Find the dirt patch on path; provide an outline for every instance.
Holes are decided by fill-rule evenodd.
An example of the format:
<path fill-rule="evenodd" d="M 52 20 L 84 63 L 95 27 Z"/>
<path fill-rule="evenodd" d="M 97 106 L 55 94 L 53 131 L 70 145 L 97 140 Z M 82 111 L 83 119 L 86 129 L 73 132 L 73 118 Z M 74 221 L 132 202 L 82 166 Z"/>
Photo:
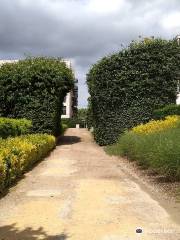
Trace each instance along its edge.
<path fill-rule="evenodd" d="M 69 129 L 60 141 L 60 145 L 51 153 L 52 154 L 30 172 L 14 187 L 10 190 L 9 194 L 0 200 L 0 239 L 9 240 L 31 239 L 88 240 L 122 240 L 126 239 L 169 240 L 176 240 L 180 239 L 180 219 L 174 217 L 172 208 L 176 207 L 176 213 L 180 210 L 178 203 L 173 204 L 167 200 L 162 204 L 161 198 L 148 184 L 144 185 L 140 178 L 136 178 L 132 168 L 128 168 L 128 162 L 126 165 L 125 160 L 107 156 L 103 149 L 94 143 L 90 134 L 87 130 L 81 129 Z M 143 233 L 138 235 L 135 230 L 139 227 L 143 228 Z"/>

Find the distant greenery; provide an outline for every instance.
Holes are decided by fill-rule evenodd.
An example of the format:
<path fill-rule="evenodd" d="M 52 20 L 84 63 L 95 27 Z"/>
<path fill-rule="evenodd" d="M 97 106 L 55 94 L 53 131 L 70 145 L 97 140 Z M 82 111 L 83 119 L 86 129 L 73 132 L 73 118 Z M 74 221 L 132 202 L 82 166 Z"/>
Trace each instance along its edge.
<path fill-rule="evenodd" d="M 129 157 L 127 158 L 131 160 L 135 160 L 144 168 L 149 168 L 160 174 L 162 174 L 167 177 L 171 180 L 180 180 L 180 122 L 180 118 L 178 121 L 174 122 L 173 126 L 167 125 L 167 128 L 162 128 L 161 130 L 154 128 L 154 131 L 145 131 L 143 135 L 142 131 L 139 132 L 135 131 L 128 131 L 120 136 L 117 143 L 113 145 L 106 148 L 106 151 L 111 155 L 124 156 Z"/>
<path fill-rule="evenodd" d="M 0 69 L 0 117 L 17 118 L 25 118 L 32 121 L 33 125 L 32 130 L 34 132 L 47 133 L 51 133 L 57 136 L 61 133 L 61 116 L 64 97 L 74 87 L 74 76 L 72 70 L 67 67 L 63 60 L 57 58 L 36 57 L 38 58 L 28 58 L 15 63 L 8 63 L 3 65 Z"/>
<path fill-rule="evenodd" d="M 87 109 L 85 108 L 80 108 L 82 109 L 78 109 L 77 113 L 74 117 L 73 115 L 73 118 L 66 119 L 62 119 L 62 123 L 67 125 L 69 129 L 70 128 L 75 128 L 77 123 L 78 124 L 79 124 L 81 128 L 85 128 L 87 123 Z"/>
<path fill-rule="evenodd" d="M 0 116 L 0 138 L 6 138 L 11 136 L 12 137 L 18 136 L 23 134 L 27 134 L 29 132 L 32 127 L 32 125 L 31 121 L 24 119 L 20 119 L 2 118 Z"/>
<path fill-rule="evenodd" d="M 68 125 L 64 123 L 62 125 L 62 129 L 61 134 L 63 135 L 66 131 L 68 129 Z"/>
<path fill-rule="evenodd" d="M 87 109 L 85 108 L 82 108 L 78 109 L 77 117 L 78 119 L 86 121 L 87 119 Z"/>
<path fill-rule="evenodd" d="M 172 115 L 180 115 L 180 105 L 172 104 L 170 105 L 168 105 L 162 108 L 158 109 L 153 112 L 153 118 L 156 119 L 163 119 L 167 116 Z"/>
<path fill-rule="evenodd" d="M 72 118 L 62 119 L 61 121 L 63 125 L 65 125 L 69 128 L 75 128 L 76 126 L 77 119 L 74 117 Z"/>
<path fill-rule="evenodd" d="M 176 102 L 176 88 L 180 63 L 180 48 L 176 41 L 168 41 L 160 39 L 145 39 L 140 42 L 134 42 L 128 47 L 115 54 L 105 57 L 92 66 L 87 76 L 87 82 L 89 90 L 91 106 L 88 115 L 94 128 L 94 136 L 96 141 L 101 145 L 105 145 L 115 143 L 120 133 L 122 133 L 126 130 L 141 123 L 145 123 L 151 119 L 155 109 L 162 107 L 168 104 L 172 104 Z"/>

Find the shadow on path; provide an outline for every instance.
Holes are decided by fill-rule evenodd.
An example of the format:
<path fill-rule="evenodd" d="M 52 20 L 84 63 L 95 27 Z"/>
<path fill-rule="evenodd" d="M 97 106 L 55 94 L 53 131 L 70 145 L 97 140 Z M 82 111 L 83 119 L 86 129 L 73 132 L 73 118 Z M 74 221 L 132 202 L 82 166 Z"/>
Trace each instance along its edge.
<path fill-rule="evenodd" d="M 60 136 L 57 141 L 57 145 L 69 145 L 74 144 L 80 142 L 81 142 L 81 138 L 76 136 Z"/>
<path fill-rule="evenodd" d="M 0 240 L 35 240 L 39 239 L 46 240 L 64 240 L 68 239 L 68 236 L 64 233 L 63 233 L 59 235 L 50 235 L 45 232 L 45 230 L 43 230 L 43 227 L 39 227 L 39 228 L 35 230 L 30 227 L 28 227 L 22 230 L 19 230 L 16 226 L 16 224 L 12 224 L 10 225 L 0 226 Z"/>

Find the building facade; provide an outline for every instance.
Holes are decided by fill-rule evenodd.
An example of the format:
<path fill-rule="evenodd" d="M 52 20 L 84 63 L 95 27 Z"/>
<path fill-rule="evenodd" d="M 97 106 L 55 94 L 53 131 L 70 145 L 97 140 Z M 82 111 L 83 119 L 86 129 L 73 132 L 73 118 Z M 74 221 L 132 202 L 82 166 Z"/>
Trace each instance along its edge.
<path fill-rule="evenodd" d="M 63 104 L 63 112 L 61 116 L 62 119 L 72 118 L 74 116 L 73 105 L 73 91 L 72 91 L 68 93 L 65 98 Z"/>
<path fill-rule="evenodd" d="M 63 103 L 63 112 L 61 116 L 62 119 L 67 119 L 71 118 L 77 114 L 78 98 L 78 81 L 76 78 L 75 82 L 74 89 L 66 95 L 66 96 Z M 75 77 L 75 72 L 72 67 L 71 61 L 66 59 L 64 59 L 64 61 L 68 67 L 72 69 L 74 75 Z"/>
<path fill-rule="evenodd" d="M 180 105 L 180 92 L 177 96 L 176 104 L 179 105 Z"/>
<path fill-rule="evenodd" d="M 74 89 L 70 92 L 67 95 L 64 100 L 63 104 L 63 108 L 62 119 L 66 119 L 71 118 L 75 115 L 76 115 L 77 111 L 78 99 L 78 88 L 77 84 L 78 82 L 76 78 Z M 19 61 L 20 60 L 0 60 L 0 68 L 3 64 L 10 63 L 15 63 Z M 63 61 L 66 63 L 67 67 L 71 68 L 75 76 L 75 72 L 73 71 L 71 61 L 64 59 Z"/>

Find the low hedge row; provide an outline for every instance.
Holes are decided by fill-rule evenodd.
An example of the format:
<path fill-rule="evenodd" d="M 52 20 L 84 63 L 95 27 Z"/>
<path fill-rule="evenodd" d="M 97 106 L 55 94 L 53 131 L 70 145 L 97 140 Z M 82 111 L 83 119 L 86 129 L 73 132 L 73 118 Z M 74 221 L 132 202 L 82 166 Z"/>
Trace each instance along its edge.
<path fill-rule="evenodd" d="M 136 160 L 144 168 L 149 168 L 153 170 L 159 174 L 161 174 L 169 178 L 169 180 L 180 180 L 180 124 L 177 124 L 176 127 L 164 129 L 161 131 L 156 131 L 149 134 L 143 134 L 137 133 L 133 131 L 128 131 L 121 135 L 117 143 L 113 145 L 106 148 L 107 152 L 111 155 L 117 155 L 129 157 L 127 158 L 131 160 Z"/>
<path fill-rule="evenodd" d="M 169 104 L 171 105 L 168 105 L 163 108 L 158 109 L 153 112 L 153 118 L 156 119 L 163 119 L 167 116 L 172 115 L 180 115 L 180 105 L 173 104 Z"/>
<path fill-rule="evenodd" d="M 27 134 L 30 130 L 32 126 L 32 125 L 31 121 L 24 119 L 19 119 L 5 118 L 1 117 L 0 120 L 0 137 L 2 138 L 6 138 L 10 136 L 14 137 L 17 136 L 25 134 Z"/>
<path fill-rule="evenodd" d="M 0 192 L 1 192 L 18 178 L 36 162 L 40 160 L 48 154 L 55 146 L 55 139 L 53 136 L 45 134 L 33 134 L 31 135 L 26 135 L 13 138 L 3 139 L 0 140 Z"/>

